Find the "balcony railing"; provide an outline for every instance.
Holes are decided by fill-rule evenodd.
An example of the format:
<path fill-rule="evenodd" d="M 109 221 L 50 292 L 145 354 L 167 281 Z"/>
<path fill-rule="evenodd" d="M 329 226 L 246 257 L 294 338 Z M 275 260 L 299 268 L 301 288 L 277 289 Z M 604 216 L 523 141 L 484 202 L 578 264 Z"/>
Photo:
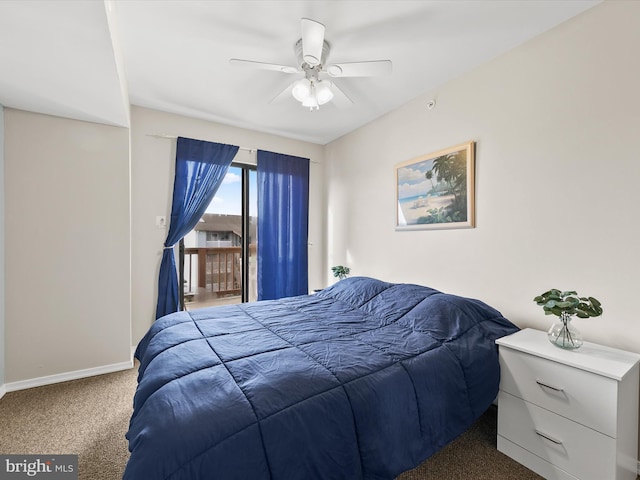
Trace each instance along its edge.
<path fill-rule="evenodd" d="M 240 295 L 241 291 L 242 279 L 241 247 L 189 247 L 184 249 L 185 259 L 185 295 L 198 293 L 200 289 L 221 295 Z"/>

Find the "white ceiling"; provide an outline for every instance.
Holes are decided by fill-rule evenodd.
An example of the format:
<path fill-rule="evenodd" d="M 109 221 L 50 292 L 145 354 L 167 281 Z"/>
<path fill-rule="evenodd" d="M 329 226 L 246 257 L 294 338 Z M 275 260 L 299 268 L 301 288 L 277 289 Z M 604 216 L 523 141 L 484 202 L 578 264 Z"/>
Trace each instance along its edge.
<path fill-rule="evenodd" d="M 0 0 L 0 104 L 8 107 L 88 121 L 124 126 L 129 124 L 127 105 L 132 104 L 321 144 L 325 144 L 394 109 L 601 2 L 597 0 L 466 0 L 356 1 L 348 0 L 298 1 L 84 0 Z M 373 78 L 341 78 L 334 81 L 355 103 L 344 109 L 328 103 L 313 113 L 291 98 L 269 103 L 294 80 L 302 77 L 281 72 L 249 69 L 228 64 L 231 57 L 296 66 L 293 44 L 300 38 L 300 20 L 303 16 L 326 24 L 326 38 L 332 47 L 329 63 L 390 59 L 393 63 L 392 75 Z"/>

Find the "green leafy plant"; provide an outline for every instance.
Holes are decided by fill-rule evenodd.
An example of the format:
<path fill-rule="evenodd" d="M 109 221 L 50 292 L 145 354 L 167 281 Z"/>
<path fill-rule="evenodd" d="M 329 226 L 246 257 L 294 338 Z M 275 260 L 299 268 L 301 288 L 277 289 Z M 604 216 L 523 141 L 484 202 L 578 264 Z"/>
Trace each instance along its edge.
<path fill-rule="evenodd" d="M 350 269 L 351 268 L 339 265 L 331 267 L 334 277 L 336 277 L 340 279 L 341 280 L 345 278 L 349 275 L 350 271 Z"/>
<path fill-rule="evenodd" d="M 555 315 L 561 318 L 568 316 L 575 315 L 580 318 L 596 317 L 602 314 L 603 310 L 600 301 L 593 297 L 579 297 L 576 291 L 561 291 L 557 289 L 552 289 L 542 294 L 537 296 L 533 299 L 538 305 L 542 306 L 546 315 Z"/>

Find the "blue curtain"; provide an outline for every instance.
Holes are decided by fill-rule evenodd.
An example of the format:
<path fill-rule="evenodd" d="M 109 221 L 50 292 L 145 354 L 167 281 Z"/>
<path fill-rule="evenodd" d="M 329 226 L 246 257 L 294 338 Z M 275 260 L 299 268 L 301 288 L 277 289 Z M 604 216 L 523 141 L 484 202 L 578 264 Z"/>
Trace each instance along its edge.
<path fill-rule="evenodd" d="M 268 152 L 259 150 L 257 156 L 258 204 L 258 239 L 257 256 L 258 260 L 257 279 L 258 300 L 274 299 L 308 293 L 308 224 L 309 190 L 309 159 Z"/>
<path fill-rule="evenodd" d="M 222 182 L 239 147 L 179 137 L 177 141 L 175 175 L 170 225 L 161 262 L 158 286 L 158 299 L 156 311 L 156 319 L 179 310 L 179 290 L 176 265 L 173 247 L 198 223 Z"/>

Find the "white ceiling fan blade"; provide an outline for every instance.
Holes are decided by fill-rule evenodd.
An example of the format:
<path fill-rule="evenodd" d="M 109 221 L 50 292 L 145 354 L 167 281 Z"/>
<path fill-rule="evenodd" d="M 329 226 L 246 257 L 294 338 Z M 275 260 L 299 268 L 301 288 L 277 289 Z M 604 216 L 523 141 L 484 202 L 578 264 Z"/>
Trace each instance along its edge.
<path fill-rule="evenodd" d="M 350 107 L 354 102 L 334 83 L 332 83 L 331 90 L 334 95 L 331 101 L 339 108 L 343 108 Z"/>
<path fill-rule="evenodd" d="M 236 59 L 230 59 L 229 62 L 233 65 L 243 66 L 260 69 L 267 70 L 277 71 L 285 73 L 298 73 L 302 71 L 295 67 L 291 66 L 268 63 L 248 60 Z"/>
<path fill-rule="evenodd" d="M 392 62 L 389 60 L 381 60 L 377 61 L 371 61 L 344 63 L 329 65 L 326 70 L 331 77 L 363 77 L 387 75 L 391 73 L 392 69 Z"/>
<path fill-rule="evenodd" d="M 325 25 L 310 19 L 302 18 L 301 22 L 302 30 L 302 42 L 303 60 L 312 67 L 321 63 L 325 32 Z"/>

